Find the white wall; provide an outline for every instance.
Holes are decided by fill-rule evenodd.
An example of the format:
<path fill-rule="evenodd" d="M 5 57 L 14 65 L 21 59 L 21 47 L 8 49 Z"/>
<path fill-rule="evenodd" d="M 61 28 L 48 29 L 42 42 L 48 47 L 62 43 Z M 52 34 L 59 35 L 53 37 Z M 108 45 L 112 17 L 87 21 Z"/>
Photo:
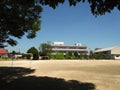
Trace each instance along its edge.
<path fill-rule="evenodd" d="M 120 55 L 118 56 L 119 55 L 115 56 L 114 55 L 115 60 L 120 60 Z"/>
<path fill-rule="evenodd" d="M 111 54 L 120 55 L 120 46 L 118 46 L 114 47 L 111 51 Z"/>
<path fill-rule="evenodd" d="M 53 42 L 53 45 L 64 45 L 64 42 Z"/>

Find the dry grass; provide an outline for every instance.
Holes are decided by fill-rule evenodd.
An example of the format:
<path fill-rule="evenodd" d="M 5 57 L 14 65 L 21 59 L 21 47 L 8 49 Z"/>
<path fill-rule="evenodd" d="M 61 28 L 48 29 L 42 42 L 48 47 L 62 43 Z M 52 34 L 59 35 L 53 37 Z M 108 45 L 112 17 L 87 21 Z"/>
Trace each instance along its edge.
<path fill-rule="evenodd" d="M 120 61 L 118 60 L 114 61 L 116 60 L 83 60 L 55 60 L 33 61 L 22 60 L 20 61 L 0 61 L 0 66 L 3 67 L 7 67 L 5 66 L 12 67 L 24 67 L 28 68 L 35 69 L 35 72 L 31 73 L 32 74 L 27 74 L 27 76 L 33 76 L 33 75 L 37 77 L 42 77 L 44 76 L 54 78 L 61 78 L 66 80 L 66 81 L 70 80 L 74 80 L 82 82 L 86 82 L 95 84 L 95 86 L 96 90 L 120 90 Z"/>

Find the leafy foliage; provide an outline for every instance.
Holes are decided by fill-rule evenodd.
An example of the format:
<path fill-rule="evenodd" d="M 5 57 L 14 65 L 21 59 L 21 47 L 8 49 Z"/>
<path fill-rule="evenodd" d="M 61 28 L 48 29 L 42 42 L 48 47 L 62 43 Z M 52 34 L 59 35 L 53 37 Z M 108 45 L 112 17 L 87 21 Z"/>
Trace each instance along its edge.
<path fill-rule="evenodd" d="M 39 48 L 41 52 L 42 56 L 47 56 L 51 53 L 52 49 L 51 45 L 46 43 L 42 43 Z"/>
<path fill-rule="evenodd" d="M 71 59 L 72 53 L 73 52 L 67 52 L 65 58 L 67 59 Z"/>
<path fill-rule="evenodd" d="M 40 14 L 42 11 L 42 9 L 40 5 L 36 1 L 38 0 L 1 0 L 0 3 L 0 44 L 8 43 L 9 44 L 13 46 L 17 44 L 17 41 L 14 40 L 13 37 L 20 38 L 27 33 L 27 37 L 30 38 L 34 38 L 36 34 L 36 32 L 40 30 L 40 25 L 41 21 L 39 20 L 40 18 Z"/>
<path fill-rule="evenodd" d="M 55 57 L 56 55 L 51 54 L 49 55 L 50 59 L 57 59 Z"/>
<path fill-rule="evenodd" d="M 95 57 L 94 58 L 94 53 L 91 49 L 90 52 L 89 59 L 94 59 Z"/>
<path fill-rule="evenodd" d="M 57 58 L 55 59 L 64 59 L 64 54 L 62 53 L 57 53 L 55 57 Z"/>
<path fill-rule="evenodd" d="M 65 58 L 68 59 L 77 59 L 78 56 L 74 56 L 78 53 L 67 52 Z"/>
<path fill-rule="evenodd" d="M 109 13 L 116 7 L 119 11 L 120 9 L 120 0 L 68 0 L 70 6 L 75 6 L 80 3 L 83 3 L 88 2 L 90 6 L 92 14 L 97 16 L 98 15 L 104 15 L 107 11 Z M 66 1 L 64 0 L 39 0 L 39 2 L 43 5 L 48 5 L 53 8 L 55 9 L 59 4 L 62 4 Z"/>
<path fill-rule="evenodd" d="M 78 52 L 74 52 L 75 59 L 79 59 L 79 55 Z"/>
<path fill-rule="evenodd" d="M 114 55 L 110 55 L 112 54 L 108 51 L 104 52 L 98 52 L 94 54 L 96 60 L 97 59 L 114 59 L 113 56 Z"/>
<path fill-rule="evenodd" d="M 28 53 L 32 53 L 33 55 L 33 60 L 38 60 L 39 59 L 39 55 L 38 51 L 35 47 L 31 47 L 27 52 Z"/>
<path fill-rule="evenodd" d="M 88 59 L 88 55 L 86 54 L 80 54 L 79 59 L 86 60 Z"/>

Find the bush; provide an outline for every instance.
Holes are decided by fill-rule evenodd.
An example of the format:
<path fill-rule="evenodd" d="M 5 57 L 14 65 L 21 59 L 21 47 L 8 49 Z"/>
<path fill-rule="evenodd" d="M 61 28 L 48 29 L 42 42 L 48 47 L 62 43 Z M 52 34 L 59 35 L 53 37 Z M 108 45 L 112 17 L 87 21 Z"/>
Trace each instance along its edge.
<path fill-rule="evenodd" d="M 68 59 L 76 59 L 78 57 L 75 57 L 74 53 L 69 52 L 67 53 L 66 54 L 65 58 Z"/>
<path fill-rule="evenodd" d="M 75 55 L 73 55 L 72 54 L 71 59 L 76 59 Z"/>
<path fill-rule="evenodd" d="M 55 55 L 50 54 L 50 56 L 49 54 L 50 59 L 55 59 Z"/>
<path fill-rule="evenodd" d="M 4 56 L 0 58 L 2 59 L 0 60 L 9 60 L 10 58 L 6 56 Z"/>
<path fill-rule="evenodd" d="M 57 53 L 55 57 L 57 59 L 64 59 L 64 54 L 60 53 Z"/>
<path fill-rule="evenodd" d="M 85 58 L 85 60 L 88 59 L 88 55 L 84 54 L 80 54 L 79 59 L 80 59 L 84 60 Z"/>
<path fill-rule="evenodd" d="M 66 58 L 67 59 L 71 59 L 72 54 L 73 53 L 70 52 L 66 53 L 65 59 Z"/>

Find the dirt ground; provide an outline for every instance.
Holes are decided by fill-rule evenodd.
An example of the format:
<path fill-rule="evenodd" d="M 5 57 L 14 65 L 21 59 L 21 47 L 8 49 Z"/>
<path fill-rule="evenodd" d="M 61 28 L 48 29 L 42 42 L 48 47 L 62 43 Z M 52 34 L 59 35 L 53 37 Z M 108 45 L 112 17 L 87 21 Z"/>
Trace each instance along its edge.
<path fill-rule="evenodd" d="M 0 67 L 24 67 L 26 68 L 35 69 L 35 72 L 33 73 L 28 74 L 25 76 L 32 76 L 41 77 L 45 76 L 53 78 L 61 78 L 67 81 L 70 80 L 76 80 L 82 82 L 92 83 L 94 84 L 96 89 L 94 90 L 120 90 L 120 60 L 41 60 L 35 61 L 23 60 L 20 60 L 16 61 L 0 61 Z"/>

